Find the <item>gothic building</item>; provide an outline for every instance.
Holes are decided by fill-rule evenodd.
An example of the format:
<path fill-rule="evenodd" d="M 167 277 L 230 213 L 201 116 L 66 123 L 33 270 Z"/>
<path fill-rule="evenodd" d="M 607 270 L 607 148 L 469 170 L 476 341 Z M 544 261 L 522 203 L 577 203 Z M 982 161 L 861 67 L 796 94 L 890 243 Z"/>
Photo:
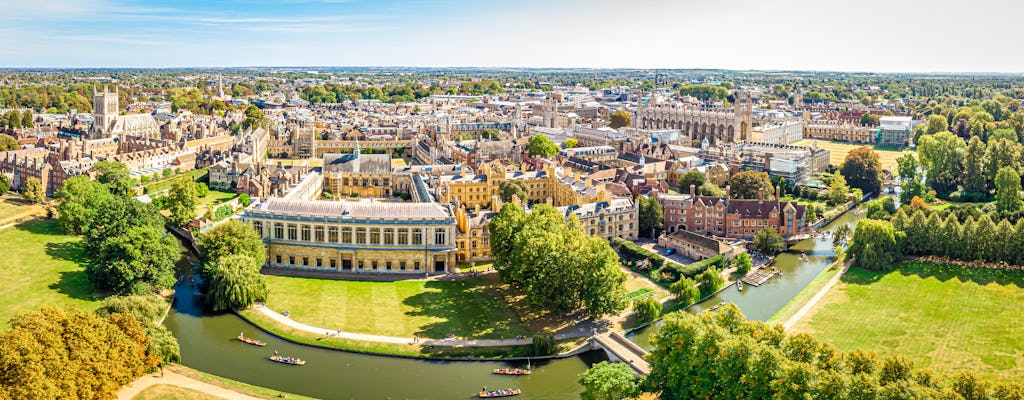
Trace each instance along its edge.
<path fill-rule="evenodd" d="M 152 138 L 160 138 L 161 134 L 159 124 L 153 116 L 148 114 L 119 115 L 118 96 L 116 88 L 114 92 L 109 92 L 105 86 L 102 92 L 94 92 L 93 115 L 94 120 L 92 138 L 103 138 L 133 136 Z"/>
<path fill-rule="evenodd" d="M 749 93 L 741 91 L 736 93 L 736 105 L 731 109 L 720 109 L 707 110 L 694 105 L 681 103 L 659 104 L 653 95 L 648 105 L 641 101 L 634 116 L 634 124 L 637 129 L 675 129 L 681 131 L 681 139 L 687 139 L 691 142 L 701 142 L 705 139 L 712 144 L 723 142 L 734 142 L 750 140 L 752 125 L 752 105 Z"/>

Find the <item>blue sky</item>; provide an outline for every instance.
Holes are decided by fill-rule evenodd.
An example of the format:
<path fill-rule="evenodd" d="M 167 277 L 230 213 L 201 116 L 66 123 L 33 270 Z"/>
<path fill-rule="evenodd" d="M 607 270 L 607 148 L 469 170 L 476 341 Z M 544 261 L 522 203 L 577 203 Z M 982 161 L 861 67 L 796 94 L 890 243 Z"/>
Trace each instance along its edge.
<path fill-rule="evenodd" d="M 44 0 L 0 0 L 0 67 L 179 67 L 336 65 L 341 66 L 456 66 L 801 69 L 857 71 L 960 72 L 1024 72 L 1018 17 L 1024 13 L 1022 3 L 994 0 L 954 1 L 860 0 L 852 3 L 823 0 L 535 0 L 496 1 L 420 0 L 236 0 L 220 1 Z"/>

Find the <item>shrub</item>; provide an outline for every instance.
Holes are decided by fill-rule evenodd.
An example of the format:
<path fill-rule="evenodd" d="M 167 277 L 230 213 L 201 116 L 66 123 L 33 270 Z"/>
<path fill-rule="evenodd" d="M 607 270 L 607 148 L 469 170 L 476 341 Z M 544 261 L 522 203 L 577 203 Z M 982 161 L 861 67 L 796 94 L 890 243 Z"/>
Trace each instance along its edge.
<path fill-rule="evenodd" d="M 718 291 L 724 284 L 724 280 L 721 276 L 720 272 L 715 268 L 709 268 L 700 275 L 700 292 L 702 297 L 706 297 Z"/>
<path fill-rule="evenodd" d="M 652 269 L 657 270 L 661 269 L 665 264 L 664 258 L 657 254 L 641 247 L 630 241 L 620 238 L 614 239 L 614 243 L 613 247 L 622 255 L 631 260 L 649 260 Z"/>
<path fill-rule="evenodd" d="M 545 332 L 543 333 L 535 334 L 532 341 L 532 350 L 534 356 L 543 356 L 556 354 L 555 353 L 557 349 L 555 337 L 552 333 Z"/>
<path fill-rule="evenodd" d="M 719 255 L 714 257 L 699 261 L 683 266 L 677 266 L 672 264 L 674 268 L 679 274 L 688 278 L 693 278 L 702 273 L 711 267 L 722 267 L 725 258 L 721 255 Z"/>
<path fill-rule="evenodd" d="M 661 315 L 662 309 L 662 304 L 656 299 L 652 297 L 647 297 L 633 301 L 634 316 L 635 315 L 637 324 L 641 325 L 646 324 L 655 320 Z"/>

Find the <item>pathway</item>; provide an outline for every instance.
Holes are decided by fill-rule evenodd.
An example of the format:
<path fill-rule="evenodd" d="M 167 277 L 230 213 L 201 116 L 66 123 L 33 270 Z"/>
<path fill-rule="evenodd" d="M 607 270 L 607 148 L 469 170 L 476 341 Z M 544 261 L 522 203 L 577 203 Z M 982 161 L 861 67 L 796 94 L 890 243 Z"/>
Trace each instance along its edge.
<path fill-rule="evenodd" d="M 197 391 L 208 395 L 230 400 L 260 400 L 260 398 L 247 395 L 214 385 L 197 380 L 165 369 L 162 378 L 159 373 L 148 373 L 138 379 L 132 383 L 120 389 L 117 393 L 117 400 L 131 400 L 144 390 L 154 385 L 167 385 L 180 387 Z"/>
<path fill-rule="evenodd" d="M 616 332 L 608 332 L 593 336 L 597 344 L 631 367 L 640 374 L 647 375 L 651 373 L 651 368 L 648 362 L 644 357 L 648 352 Z"/>
<path fill-rule="evenodd" d="M 810 309 L 814 307 L 817 303 L 842 277 L 849 268 L 850 262 L 845 262 L 841 271 L 829 280 L 830 281 L 791 317 L 782 326 L 787 330 L 791 329 Z"/>

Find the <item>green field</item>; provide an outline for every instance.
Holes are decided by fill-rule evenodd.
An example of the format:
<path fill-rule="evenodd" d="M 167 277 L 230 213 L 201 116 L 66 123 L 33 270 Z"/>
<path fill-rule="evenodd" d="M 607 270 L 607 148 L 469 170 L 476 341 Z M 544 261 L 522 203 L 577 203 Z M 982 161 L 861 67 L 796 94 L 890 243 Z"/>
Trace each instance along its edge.
<path fill-rule="evenodd" d="M 11 223 L 20 219 L 43 213 L 43 208 L 39 205 L 32 204 L 18 196 L 10 195 L 0 196 L 0 225 Z"/>
<path fill-rule="evenodd" d="M 1020 324 L 1024 317 L 1024 272 L 974 269 L 922 262 L 907 262 L 890 272 L 874 272 L 852 268 L 792 330 L 798 332 L 809 332 L 836 345 L 841 350 L 866 349 L 885 355 L 903 355 L 914 361 L 916 367 L 925 367 L 944 373 L 968 370 L 993 379 L 1019 382 L 1024 380 L 1024 339 Z"/>
<path fill-rule="evenodd" d="M 238 196 L 237 193 L 229 192 L 224 192 L 210 189 L 207 196 L 200 198 L 197 205 L 197 216 L 203 216 L 210 207 L 216 204 L 218 205 L 234 198 Z"/>
<path fill-rule="evenodd" d="M 838 167 L 842 165 L 848 153 L 854 149 L 865 146 L 872 147 L 879 155 L 882 168 L 886 170 L 894 171 L 896 167 L 896 158 L 906 153 L 914 153 L 910 150 L 897 151 L 891 148 L 885 148 L 869 145 L 839 142 L 816 139 L 804 139 L 791 144 L 799 146 L 811 146 L 816 143 L 818 147 L 823 148 L 830 151 L 830 163 Z"/>
<path fill-rule="evenodd" d="M 73 305 L 82 310 L 91 311 L 98 308 L 101 295 L 95 292 L 84 271 L 84 265 L 80 264 L 83 257 L 83 245 L 80 237 L 65 235 L 59 230 L 56 220 L 32 220 L 0 232 L 0 241 L 7 250 L 4 257 L 0 258 L 0 267 L 5 273 L 4 279 L 0 281 L 0 327 L 9 327 L 9 321 L 15 314 L 35 310 L 43 306 L 58 306 Z"/>
<path fill-rule="evenodd" d="M 389 282 L 354 281 L 276 276 L 266 276 L 270 294 L 266 305 L 277 312 L 288 310 L 292 319 L 313 326 L 352 332 L 401 337 L 444 338 L 448 332 L 463 338 L 507 338 L 531 334 L 514 311 L 501 298 L 499 281 L 495 273 L 476 277 L 452 281 L 429 281 L 413 280 Z"/>
<path fill-rule="evenodd" d="M 192 389 L 188 389 L 176 386 L 168 385 L 154 385 L 147 388 L 134 397 L 133 400 L 193 400 L 217 400 L 221 398 L 209 395 Z"/>

